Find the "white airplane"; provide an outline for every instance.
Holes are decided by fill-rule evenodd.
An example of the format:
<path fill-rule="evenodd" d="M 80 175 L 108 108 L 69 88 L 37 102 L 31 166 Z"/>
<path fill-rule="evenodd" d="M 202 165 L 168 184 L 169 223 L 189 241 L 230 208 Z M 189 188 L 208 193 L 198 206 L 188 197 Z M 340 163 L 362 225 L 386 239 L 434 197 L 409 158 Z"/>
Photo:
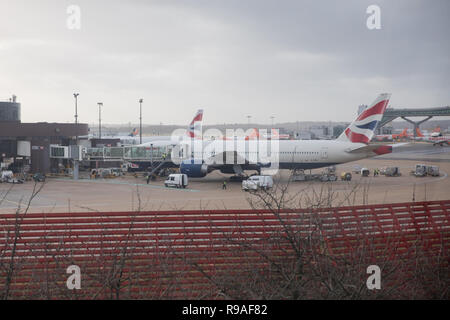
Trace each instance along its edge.
<path fill-rule="evenodd" d="M 151 147 L 149 146 L 160 147 L 174 145 L 179 143 L 180 141 L 188 139 L 201 139 L 201 136 L 196 135 L 198 132 L 202 133 L 203 113 L 203 109 L 199 109 L 195 115 L 193 119 L 186 130 L 180 130 L 179 134 L 175 134 L 170 136 L 161 136 L 147 137 L 143 138 L 144 143 L 136 146 L 140 146 Z"/>
<path fill-rule="evenodd" d="M 441 146 L 446 145 L 450 145 L 450 137 L 447 135 L 442 135 L 442 133 L 440 127 L 436 127 L 431 134 L 427 133 L 423 134 L 420 131 L 418 127 L 417 130 L 418 136 L 416 139 L 417 141 L 421 141 L 434 144 L 433 145 L 433 146 L 437 145 Z"/>
<path fill-rule="evenodd" d="M 385 111 L 390 98 L 390 94 L 385 93 L 378 96 L 375 101 L 352 122 L 336 140 L 244 140 L 224 141 L 220 140 L 210 141 L 183 141 L 176 147 L 172 149 L 172 161 L 179 158 L 180 172 L 186 174 L 190 177 L 205 177 L 210 171 L 219 170 L 223 173 L 243 174 L 243 170 L 255 170 L 259 172 L 264 168 L 291 169 L 312 169 L 345 163 L 392 152 L 392 146 L 386 145 L 374 145 L 368 144 L 374 135 L 375 130 Z"/>
<path fill-rule="evenodd" d="M 137 128 L 133 128 L 131 132 L 129 134 L 125 135 L 121 134 L 115 135 L 114 134 L 102 135 L 102 139 L 120 139 L 121 142 L 125 144 L 134 144 L 135 141 L 139 141 L 139 131 Z M 90 135 L 90 138 L 95 138 L 95 136 L 94 135 Z"/>
<path fill-rule="evenodd" d="M 419 141 L 424 141 L 422 142 L 432 143 L 434 147 L 435 146 L 437 145 L 439 146 L 450 145 L 450 137 L 446 135 L 434 136 L 432 135 L 424 137 L 418 138 L 416 139 Z"/>

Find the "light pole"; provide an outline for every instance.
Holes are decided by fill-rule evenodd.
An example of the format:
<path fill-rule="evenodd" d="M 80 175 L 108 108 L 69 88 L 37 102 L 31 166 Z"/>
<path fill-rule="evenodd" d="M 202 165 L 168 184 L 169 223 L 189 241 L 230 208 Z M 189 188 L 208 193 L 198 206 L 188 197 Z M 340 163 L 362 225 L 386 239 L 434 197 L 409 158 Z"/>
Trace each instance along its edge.
<path fill-rule="evenodd" d="M 140 132 L 139 130 L 140 134 L 140 144 L 142 144 L 142 105 L 143 101 L 142 97 L 139 101 L 140 107 Z"/>
<path fill-rule="evenodd" d="M 78 124 L 78 120 L 77 105 L 77 98 L 79 95 L 79 93 L 74 93 L 73 95 L 75 99 L 75 122 L 76 126 Z M 77 126 L 75 127 L 76 133 L 76 141 L 78 144 L 78 130 Z"/>
<path fill-rule="evenodd" d="M 101 108 L 103 105 L 103 103 L 101 102 L 96 103 L 98 104 L 99 110 L 99 139 L 101 139 Z"/>
<path fill-rule="evenodd" d="M 73 95 L 75 99 L 75 124 L 79 123 L 78 122 L 77 106 L 77 98 L 79 95 L 79 93 L 74 93 Z"/>
<path fill-rule="evenodd" d="M 79 95 L 79 93 L 74 93 L 73 95 L 75 99 L 75 121 L 76 139 L 76 146 L 78 149 L 78 125 L 77 127 L 78 122 L 77 103 L 77 98 Z M 78 160 L 74 159 L 73 162 L 73 176 L 74 180 L 78 180 L 79 176 L 79 167 Z"/>
<path fill-rule="evenodd" d="M 153 171 L 153 144 L 151 144 L 151 167 Z"/>
<path fill-rule="evenodd" d="M 251 115 L 249 115 L 247 116 L 248 120 L 248 125 L 250 125 L 250 123 Z"/>
<path fill-rule="evenodd" d="M 271 119 L 271 123 L 273 129 L 274 123 L 274 118 L 276 117 L 272 116 L 270 117 Z"/>

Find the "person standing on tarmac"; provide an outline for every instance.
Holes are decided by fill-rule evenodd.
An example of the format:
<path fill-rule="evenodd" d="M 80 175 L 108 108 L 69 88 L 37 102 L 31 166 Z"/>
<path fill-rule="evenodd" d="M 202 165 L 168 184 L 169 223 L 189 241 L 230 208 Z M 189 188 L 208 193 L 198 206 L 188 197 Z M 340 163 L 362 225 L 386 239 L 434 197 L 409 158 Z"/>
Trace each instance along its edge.
<path fill-rule="evenodd" d="M 227 183 L 225 179 L 223 182 L 222 189 L 225 190 L 227 189 Z"/>

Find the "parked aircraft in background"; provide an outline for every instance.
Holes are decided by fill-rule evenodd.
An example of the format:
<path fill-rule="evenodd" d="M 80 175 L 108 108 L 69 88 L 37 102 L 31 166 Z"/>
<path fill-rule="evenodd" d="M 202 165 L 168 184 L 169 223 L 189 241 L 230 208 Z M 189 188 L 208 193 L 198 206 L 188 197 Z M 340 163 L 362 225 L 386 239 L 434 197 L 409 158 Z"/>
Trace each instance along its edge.
<path fill-rule="evenodd" d="M 416 141 L 422 141 L 430 143 L 433 143 L 433 145 L 437 145 L 442 146 L 445 144 L 450 146 L 450 136 L 442 134 L 440 127 L 436 127 L 431 133 L 432 134 L 426 133 L 422 133 L 418 127 L 417 130 L 417 134 Z"/>
<path fill-rule="evenodd" d="M 397 134 L 390 134 L 376 135 L 374 136 L 373 141 L 380 141 L 378 142 L 385 141 L 393 141 L 401 139 L 405 139 L 411 136 L 409 135 L 408 134 L 408 130 L 406 127 L 401 133 Z"/>
<path fill-rule="evenodd" d="M 431 134 L 431 137 L 438 137 L 442 136 L 441 130 L 439 126 L 435 128 Z"/>
<path fill-rule="evenodd" d="M 183 129 L 180 130 L 180 134 L 173 136 L 163 135 L 165 136 L 143 136 L 142 139 L 143 143 L 139 144 L 140 140 L 139 131 L 136 127 L 127 135 L 102 135 L 102 139 L 120 139 L 121 144 L 124 145 L 148 146 L 152 145 L 157 146 L 172 145 L 177 143 L 184 138 L 190 138 L 201 139 L 201 137 L 194 136 L 198 133 L 201 133 L 202 131 L 203 109 L 199 109 L 192 120 L 187 129 L 185 134 L 182 134 Z M 96 137 L 91 134 L 87 137 L 90 139 Z"/>
<path fill-rule="evenodd" d="M 201 136 L 197 135 L 202 132 L 203 116 L 203 109 L 199 109 L 190 123 L 186 130 L 184 134 L 181 133 L 181 129 L 179 134 L 168 136 L 158 136 L 142 137 L 143 143 L 137 146 L 152 146 L 150 145 L 161 147 L 159 146 L 172 145 L 179 143 L 183 139 L 201 139 Z M 139 137 L 137 137 L 137 141 L 139 141 Z M 134 136 L 133 140 L 136 141 L 135 138 Z"/>
<path fill-rule="evenodd" d="M 438 136 L 436 137 L 423 138 L 422 142 L 423 141 L 430 143 L 433 143 L 433 145 L 437 145 L 442 146 L 445 144 L 446 145 L 450 145 L 450 136 Z"/>
<path fill-rule="evenodd" d="M 390 95 L 385 93 L 378 96 L 374 102 L 355 119 L 336 140 L 278 140 L 264 141 L 267 145 L 267 154 L 260 146 L 260 139 L 243 141 L 236 140 L 232 143 L 220 140 L 210 141 L 200 141 L 201 148 L 196 149 L 194 144 L 181 144 L 172 150 L 172 159 L 178 156 L 181 160 L 180 167 L 180 172 L 186 174 L 190 177 L 205 177 L 210 171 L 219 170 L 224 173 L 231 173 L 242 175 L 245 170 L 255 170 L 260 171 L 265 168 L 294 169 L 312 169 L 345 163 L 392 152 L 392 146 L 384 145 L 374 145 L 368 144 L 374 135 L 375 130 L 385 111 L 389 101 Z M 240 149 L 238 144 L 242 144 Z"/>
<path fill-rule="evenodd" d="M 138 142 L 139 140 L 139 131 L 137 128 L 133 128 L 131 132 L 129 134 L 125 135 L 119 135 L 121 134 L 115 135 L 108 134 L 106 135 L 102 135 L 102 139 L 120 139 L 122 143 L 123 142 L 126 141 L 130 142 L 127 144 L 133 144 L 132 142 L 137 140 Z M 95 138 L 93 135 L 91 138 Z"/>
<path fill-rule="evenodd" d="M 240 130 L 234 131 L 233 129 L 233 134 L 232 136 L 228 135 L 223 135 L 222 133 L 216 132 L 214 132 L 219 134 L 211 134 L 208 129 L 203 135 L 203 139 L 206 141 L 223 140 L 227 141 L 240 140 L 250 140 L 259 139 L 260 137 L 260 133 L 257 128 L 253 128 L 251 129 L 246 131 Z"/>
<path fill-rule="evenodd" d="M 292 137 L 288 134 L 280 134 L 278 130 L 272 128 L 270 134 L 266 134 L 265 137 L 267 139 L 284 140 L 288 140 Z"/>

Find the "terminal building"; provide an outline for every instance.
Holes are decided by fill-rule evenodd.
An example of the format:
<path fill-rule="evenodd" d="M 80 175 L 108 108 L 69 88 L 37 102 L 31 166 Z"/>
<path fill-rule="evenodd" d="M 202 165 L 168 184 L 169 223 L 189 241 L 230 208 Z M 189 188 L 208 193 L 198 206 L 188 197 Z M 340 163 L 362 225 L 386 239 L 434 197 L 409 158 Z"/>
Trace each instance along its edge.
<path fill-rule="evenodd" d="M 21 123 L 21 104 L 17 102 L 17 98 L 14 96 L 8 101 L 0 101 L 0 163 L 2 168 L 12 170 L 16 173 L 28 172 L 33 173 L 47 173 L 56 172 L 61 165 L 61 160 L 52 158 L 50 154 L 50 145 L 75 145 L 78 136 L 84 136 L 88 135 L 88 124 L 62 123 L 48 123 L 44 122 L 32 123 Z"/>

